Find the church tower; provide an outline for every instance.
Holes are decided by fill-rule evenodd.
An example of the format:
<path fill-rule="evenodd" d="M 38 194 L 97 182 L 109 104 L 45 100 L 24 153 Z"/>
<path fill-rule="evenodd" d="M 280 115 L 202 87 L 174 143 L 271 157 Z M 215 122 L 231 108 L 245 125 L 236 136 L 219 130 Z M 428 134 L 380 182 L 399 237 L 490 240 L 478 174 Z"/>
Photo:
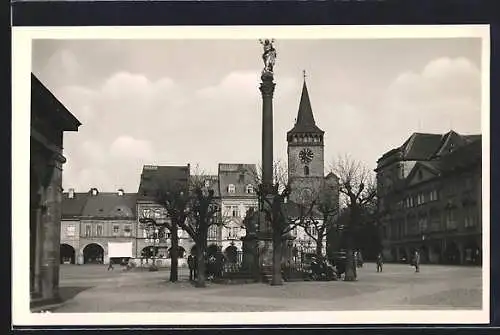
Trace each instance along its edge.
<path fill-rule="evenodd" d="M 314 119 L 304 73 L 304 80 L 297 118 L 294 127 L 287 133 L 288 151 L 288 177 L 289 183 L 292 189 L 290 200 L 294 202 L 301 202 L 308 201 L 315 191 L 319 190 L 322 186 L 324 181 L 324 131 L 317 126 Z"/>

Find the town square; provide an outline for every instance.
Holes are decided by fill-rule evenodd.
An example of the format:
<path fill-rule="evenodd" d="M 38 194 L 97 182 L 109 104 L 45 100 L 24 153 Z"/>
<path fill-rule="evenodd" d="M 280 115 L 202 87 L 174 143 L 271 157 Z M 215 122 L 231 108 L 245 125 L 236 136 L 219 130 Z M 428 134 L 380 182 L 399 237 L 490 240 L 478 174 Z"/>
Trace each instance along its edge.
<path fill-rule="evenodd" d="M 34 39 L 31 78 L 29 254 L 30 313 L 153 313 L 345 311 L 484 311 L 484 233 L 483 126 L 481 118 L 481 37 L 446 38 L 363 38 L 288 39 L 277 36 L 235 39 Z"/>

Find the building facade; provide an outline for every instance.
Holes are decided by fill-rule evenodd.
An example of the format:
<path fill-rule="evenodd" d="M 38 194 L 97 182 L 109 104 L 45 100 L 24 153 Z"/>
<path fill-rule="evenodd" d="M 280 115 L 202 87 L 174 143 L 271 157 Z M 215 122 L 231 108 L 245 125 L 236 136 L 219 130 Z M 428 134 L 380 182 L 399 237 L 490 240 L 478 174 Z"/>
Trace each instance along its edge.
<path fill-rule="evenodd" d="M 31 78 L 31 114 L 30 145 L 30 245 L 30 296 L 32 305 L 48 303 L 59 299 L 59 265 L 62 189 L 62 166 L 66 160 L 63 154 L 63 135 L 65 131 L 77 131 L 81 124 L 32 73 Z"/>
<path fill-rule="evenodd" d="M 415 133 L 400 147 L 387 152 L 378 161 L 377 172 L 377 190 L 379 198 L 379 206 L 384 215 L 381 221 L 381 232 L 384 255 L 385 259 L 394 261 L 409 260 L 414 250 L 420 250 L 422 262 L 435 263 L 464 264 L 480 264 L 482 251 L 482 212 L 481 135 L 461 135 L 451 131 L 445 134 L 429 134 Z"/>
<path fill-rule="evenodd" d="M 160 265 L 167 265 L 170 261 L 171 243 L 171 233 L 169 229 L 160 228 L 155 231 L 155 228 L 141 223 L 141 218 L 152 216 L 160 226 L 164 224 L 170 225 L 169 219 L 166 209 L 156 202 L 156 192 L 161 189 L 167 189 L 180 188 L 187 190 L 190 176 L 190 164 L 185 166 L 165 166 L 145 165 L 141 174 L 141 178 L 137 198 L 137 210 L 136 229 L 137 233 L 136 238 L 136 248 L 135 252 L 136 258 L 146 259 L 146 261 L 153 257 L 157 257 Z M 185 259 L 191 251 L 195 244 L 192 238 L 179 226 L 177 232 L 179 249 L 178 250 L 179 264 L 183 265 Z"/>
<path fill-rule="evenodd" d="M 219 189 L 222 223 L 219 227 L 211 226 L 209 233 L 209 238 L 217 237 L 217 241 L 208 241 L 216 244 L 225 255 L 228 260 L 232 261 L 236 261 L 235 257 L 238 251 L 242 251 L 242 239 L 246 234 L 245 226 L 243 221 L 249 209 L 257 210 L 258 204 L 258 198 L 256 192 L 256 182 L 257 170 L 255 164 L 235 164 L 221 163 L 218 167 L 218 187 Z"/>
<path fill-rule="evenodd" d="M 96 188 L 92 188 L 88 193 L 76 193 L 71 188 L 63 197 L 63 218 L 61 228 L 61 256 L 60 261 L 64 263 L 81 264 L 108 264 L 111 258 L 124 258 L 135 257 L 137 228 L 136 221 L 136 205 L 137 197 L 136 193 L 126 193 L 121 189 L 116 192 L 101 192 Z M 123 249 L 122 254 L 113 255 L 109 252 L 111 247 L 128 243 L 128 250 Z"/>

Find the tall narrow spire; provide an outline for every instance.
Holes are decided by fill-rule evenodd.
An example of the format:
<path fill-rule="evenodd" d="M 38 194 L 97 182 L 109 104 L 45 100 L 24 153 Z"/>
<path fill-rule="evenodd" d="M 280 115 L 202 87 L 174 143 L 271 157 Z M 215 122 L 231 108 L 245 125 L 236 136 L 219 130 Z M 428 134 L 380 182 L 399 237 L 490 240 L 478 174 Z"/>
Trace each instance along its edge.
<path fill-rule="evenodd" d="M 302 92 L 300 100 L 298 112 L 295 124 L 292 130 L 289 131 L 289 133 L 317 133 L 323 134 L 324 132 L 319 128 L 316 125 L 313 114 L 307 86 L 306 81 L 306 72 L 307 71 L 303 70 L 303 85 Z"/>
<path fill-rule="evenodd" d="M 302 91 L 297 118 L 297 124 L 310 125 L 315 125 L 315 122 L 314 117 L 312 111 L 310 100 L 306 83 L 304 76 L 304 79 Z"/>

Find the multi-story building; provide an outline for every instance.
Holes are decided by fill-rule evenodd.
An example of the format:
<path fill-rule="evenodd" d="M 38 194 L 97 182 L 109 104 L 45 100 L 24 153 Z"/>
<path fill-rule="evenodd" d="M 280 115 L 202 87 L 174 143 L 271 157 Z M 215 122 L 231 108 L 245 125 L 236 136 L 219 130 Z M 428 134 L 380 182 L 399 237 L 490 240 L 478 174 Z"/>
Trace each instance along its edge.
<path fill-rule="evenodd" d="M 29 158 L 30 170 L 29 234 L 30 238 L 29 259 L 29 269 L 30 305 L 43 305 L 56 301 L 60 298 L 58 290 L 59 284 L 59 247 L 60 243 L 62 172 L 63 166 L 66 160 L 63 154 L 63 136 L 66 131 L 77 131 L 81 124 L 41 82 L 31 73 L 31 101 Z M 24 222 L 16 222 L 20 224 L 29 224 Z M 23 151 L 20 155 L 26 155 Z"/>
<path fill-rule="evenodd" d="M 160 229 L 155 231 L 157 228 L 146 225 L 140 222 L 141 218 L 152 217 L 160 226 L 165 223 L 169 225 L 168 220 L 169 220 L 166 209 L 156 202 L 158 190 L 178 189 L 187 190 L 190 176 L 190 164 L 184 166 L 165 166 L 145 165 L 142 171 L 136 204 L 138 213 L 136 221 L 137 232 L 136 239 L 136 249 L 135 253 L 137 258 L 145 258 L 158 257 L 162 261 L 168 262 L 170 258 L 171 244 L 171 232 L 167 229 Z M 177 233 L 179 240 L 178 257 L 181 259 L 180 264 L 184 263 L 182 260 L 186 257 L 195 244 L 192 238 L 179 226 Z"/>
<path fill-rule="evenodd" d="M 307 87 L 305 80 L 304 80 L 300 102 L 296 121 L 293 128 L 287 133 L 288 151 L 288 180 L 291 187 L 290 203 L 308 203 L 315 198 L 328 192 L 328 197 L 332 202 L 332 207 L 339 207 L 339 178 L 333 173 L 330 172 L 325 178 L 324 167 L 324 132 L 316 125 L 313 114 Z M 295 239 L 294 245 L 303 247 L 306 246 L 310 250 L 315 250 L 316 246 L 316 242 L 310 235 L 306 233 L 302 227 L 297 227 L 293 232 Z M 315 211 L 315 220 L 322 223 L 323 215 L 319 211 Z M 317 231 L 312 227 L 310 227 L 310 233 L 317 236 Z M 326 237 L 324 243 L 323 251 L 326 247 Z"/>
<path fill-rule="evenodd" d="M 218 227 L 212 226 L 209 231 L 209 239 L 217 245 L 225 254 L 229 261 L 234 261 L 238 251 L 242 251 L 242 242 L 241 238 L 245 235 L 245 227 L 243 221 L 249 208 L 257 209 L 258 205 L 258 199 L 255 188 L 257 172 L 255 164 L 233 164 L 221 163 L 218 167 L 218 184 L 220 199 L 220 204 L 222 211 L 222 224 Z M 217 241 L 212 240 L 217 236 Z"/>
<path fill-rule="evenodd" d="M 61 230 L 61 262 L 84 264 L 94 263 L 101 264 L 107 264 L 111 257 L 134 257 L 136 229 L 136 193 L 126 193 L 121 189 L 116 192 L 99 192 L 97 188 L 93 188 L 87 193 L 76 193 L 71 189 L 63 195 L 63 212 Z M 109 255 L 110 248 L 122 243 L 129 248 L 119 255 Z"/>
<path fill-rule="evenodd" d="M 414 250 L 420 251 L 422 261 L 433 263 L 480 263 L 481 257 L 482 234 L 481 135 L 461 135 L 451 131 L 445 134 L 429 134 L 415 133 L 401 146 L 386 153 L 378 161 L 377 172 L 377 189 L 379 200 L 379 208 L 384 215 L 381 220 L 381 231 L 384 257 L 388 260 L 397 261 L 410 258 Z"/>

